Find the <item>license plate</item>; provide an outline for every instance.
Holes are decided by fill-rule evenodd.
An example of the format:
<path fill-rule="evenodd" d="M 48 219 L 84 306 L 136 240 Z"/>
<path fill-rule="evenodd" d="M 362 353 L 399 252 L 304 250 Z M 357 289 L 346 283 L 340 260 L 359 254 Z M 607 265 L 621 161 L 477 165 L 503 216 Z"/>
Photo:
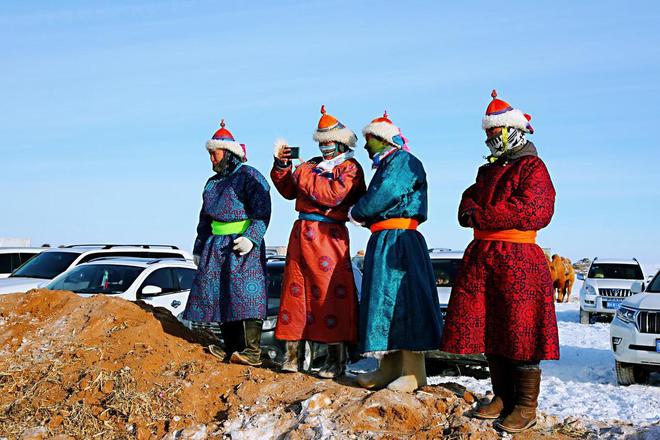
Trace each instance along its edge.
<path fill-rule="evenodd" d="M 606 301 L 605 307 L 611 309 L 618 309 L 620 306 L 623 300 L 623 298 L 621 299 L 610 299 Z"/>
<path fill-rule="evenodd" d="M 656 339 L 656 352 L 660 353 L 660 339 Z"/>

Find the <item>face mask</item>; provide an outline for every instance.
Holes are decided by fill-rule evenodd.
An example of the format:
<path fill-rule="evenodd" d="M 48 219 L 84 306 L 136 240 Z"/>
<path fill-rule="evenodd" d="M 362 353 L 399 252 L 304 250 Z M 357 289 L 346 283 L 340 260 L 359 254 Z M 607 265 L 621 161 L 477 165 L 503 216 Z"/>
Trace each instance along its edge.
<path fill-rule="evenodd" d="M 503 127 L 501 133 L 486 140 L 485 142 L 491 153 L 490 159 L 497 159 L 506 153 L 517 149 L 525 144 L 526 140 L 523 132 L 515 128 Z"/>
<path fill-rule="evenodd" d="M 384 151 L 392 146 L 379 139 L 374 137 L 370 137 L 367 141 L 365 148 L 367 149 L 370 159 L 373 159 L 375 155 Z"/>
<path fill-rule="evenodd" d="M 217 163 L 212 166 L 213 171 L 222 176 L 225 176 L 231 174 L 240 162 L 237 156 L 230 152 L 226 151 L 224 156 L 221 161 Z"/>
<path fill-rule="evenodd" d="M 324 158 L 326 159 L 334 157 L 338 151 L 338 147 L 336 143 L 333 143 L 329 145 L 323 145 L 319 144 L 319 148 Z"/>

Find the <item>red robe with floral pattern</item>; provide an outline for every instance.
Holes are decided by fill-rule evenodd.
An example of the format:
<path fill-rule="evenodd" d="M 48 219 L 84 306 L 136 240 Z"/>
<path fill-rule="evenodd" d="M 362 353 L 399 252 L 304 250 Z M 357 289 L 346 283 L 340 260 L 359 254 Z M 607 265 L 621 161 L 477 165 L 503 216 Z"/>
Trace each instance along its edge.
<path fill-rule="evenodd" d="M 348 219 L 348 210 L 366 191 L 363 170 L 358 162 L 351 158 L 334 167 L 333 172 L 324 172 L 315 166 L 323 159 L 315 158 L 299 166 L 293 172 L 291 166 L 281 169 L 276 163 L 271 172 L 271 177 L 276 188 L 285 198 L 296 201 L 295 209 L 300 213 L 319 214 L 335 221 L 334 223 L 298 219 L 294 224 L 289 240 L 278 318 L 275 335 L 278 339 L 291 341 L 308 340 L 326 343 L 346 342 L 355 343 L 357 338 L 357 296 L 350 257 L 349 236 L 345 223 Z"/>
<path fill-rule="evenodd" d="M 537 361 L 545 359 L 559 359 L 559 344 L 550 273 L 542 249 L 535 244 L 516 243 L 500 241 L 473 240 L 464 253 L 463 262 L 451 294 L 445 323 L 442 349 L 447 352 L 463 354 L 483 353 L 520 361 Z M 533 146 L 534 153 L 508 162 L 488 164 L 479 169 L 476 182 L 464 192 L 459 209 L 459 222 L 464 226 L 487 231 L 509 230 L 536 231 L 548 225 L 554 212 L 555 191 L 545 164 L 536 155 Z"/>

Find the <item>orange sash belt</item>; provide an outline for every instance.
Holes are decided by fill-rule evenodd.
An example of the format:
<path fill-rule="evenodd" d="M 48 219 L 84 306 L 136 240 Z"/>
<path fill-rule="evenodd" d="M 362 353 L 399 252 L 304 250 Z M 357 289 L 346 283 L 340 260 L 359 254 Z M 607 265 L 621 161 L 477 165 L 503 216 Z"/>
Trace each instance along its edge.
<path fill-rule="evenodd" d="M 514 229 L 508 230 L 492 231 L 480 230 L 474 229 L 474 239 L 478 240 L 499 241 L 518 243 L 536 244 L 537 231 L 523 231 Z"/>
<path fill-rule="evenodd" d="M 391 218 L 389 219 L 383 220 L 375 223 L 370 226 L 371 233 L 373 233 L 384 230 L 404 229 L 405 230 L 416 230 L 419 224 L 418 220 L 410 218 Z"/>

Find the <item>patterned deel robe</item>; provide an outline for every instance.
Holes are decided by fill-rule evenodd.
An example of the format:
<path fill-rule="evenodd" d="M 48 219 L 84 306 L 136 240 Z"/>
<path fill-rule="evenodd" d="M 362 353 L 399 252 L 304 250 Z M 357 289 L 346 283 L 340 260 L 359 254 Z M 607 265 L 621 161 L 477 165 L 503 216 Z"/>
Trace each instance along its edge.
<path fill-rule="evenodd" d="M 262 174 L 253 167 L 242 164 L 230 176 L 222 177 L 217 174 L 207 181 L 203 194 L 203 205 L 200 213 L 193 253 L 201 257 L 184 314 L 184 319 L 195 321 L 212 322 L 229 322 L 250 319 L 264 319 L 267 311 L 267 297 L 265 244 L 263 238 L 270 220 L 271 210 L 271 203 L 268 183 Z M 252 223 L 243 234 L 235 234 L 223 236 L 211 235 L 211 221 L 230 222 L 240 221 L 250 219 Z M 243 235 L 255 243 L 253 248 L 246 256 L 240 256 L 232 249 L 234 245 L 233 240 Z"/>
<path fill-rule="evenodd" d="M 295 208 L 298 212 L 324 215 L 339 223 L 330 223 L 298 219 L 294 224 L 289 239 L 279 313 L 275 335 L 278 339 L 291 341 L 306 340 L 328 343 L 346 342 L 355 343 L 357 336 L 357 294 L 350 257 L 349 235 L 345 223 L 348 219 L 348 210 L 366 190 L 363 170 L 358 162 L 351 158 L 334 167 L 331 173 L 315 167 L 322 159 L 317 157 L 292 170 L 291 166 L 282 169 L 275 164 L 271 172 L 271 177 L 278 191 L 287 199 L 296 201 Z"/>
<path fill-rule="evenodd" d="M 451 294 L 445 324 L 443 351 L 462 354 L 486 353 L 520 361 L 537 361 L 545 359 L 559 359 L 559 343 L 552 289 L 552 281 L 543 251 L 535 244 L 516 243 L 500 241 L 473 240 L 467 248 Z M 459 208 L 459 220 L 462 226 L 491 231 L 515 229 L 525 231 L 536 231 L 548 226 L 554 213 L 555 192 L 550 176 L 543 161 L 536 155 L 536 149 L 529 141 L 522 157 L 508 161 L 500 161 L 480 167 L 475 183 L 464 192 Z M 469 216 L 461 215 L 471 211 Z"/>
<path fill-rule="evenodd" d="M 359 335 L 360 339 L 360 351 L 365 354 L 377 356 L 387 351 L 400 350 L 424 351 L 437 349 L 441 341 L 442 329 L 442 317 L 439 305 L 433 270 L 426 242 L 421 233 L 415 230 L 384 230 L 371 234 L 365 255 L 360 307 Z M 427 186 L 426 174 L 421 161 L 409 152 L 398 150 L 382 161 L 370 183 L 366 195 L 360 199 L 350 213 L 356 221 L 364 222 L 367 227 L 379 221 L 391 218 L 414 218 L 421 223 L 427 220 Z"/>

